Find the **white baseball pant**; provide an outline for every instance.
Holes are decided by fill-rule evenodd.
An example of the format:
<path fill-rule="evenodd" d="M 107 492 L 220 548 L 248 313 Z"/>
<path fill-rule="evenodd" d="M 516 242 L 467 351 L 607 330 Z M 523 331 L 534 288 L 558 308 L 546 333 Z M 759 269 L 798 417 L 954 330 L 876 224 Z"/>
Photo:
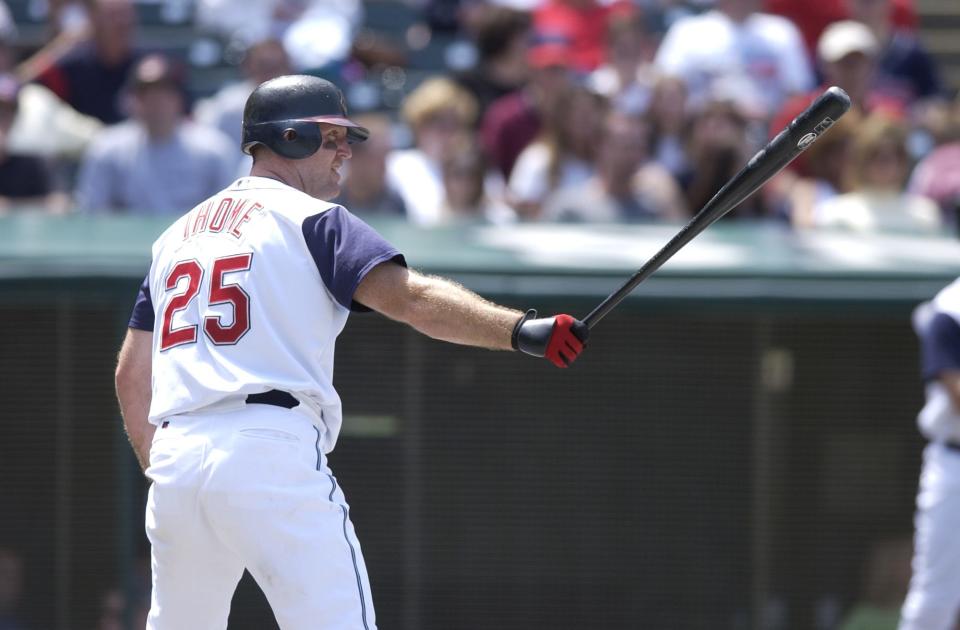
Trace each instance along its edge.
<path fill-rule="evenodd" d="M 902 608 L 899 630 L 954 630 L 960 611 L 960 452 L 937 443 L 929 443 L 924 450 L 915 518 L 915 534 L 910 589 Z"/>
<path fill-rule="evenodd" d="M 315 426 L 310 412 L 301 407 L 290 409 L 267 405 L 241 403 L 229 411 L 195 413 L 171 417 L 157 429 L 151 450 L 147 476 L 152 480 L 146 510 L 146 531 L 152 546 L 153 592 L 146 630 L 226 629 L 231 599 L 245 567 L 264 592 L 281 630 L 374 630 L 376 625 L 367 573 L 344 496 L 319 447 L 322 429 Z"/>

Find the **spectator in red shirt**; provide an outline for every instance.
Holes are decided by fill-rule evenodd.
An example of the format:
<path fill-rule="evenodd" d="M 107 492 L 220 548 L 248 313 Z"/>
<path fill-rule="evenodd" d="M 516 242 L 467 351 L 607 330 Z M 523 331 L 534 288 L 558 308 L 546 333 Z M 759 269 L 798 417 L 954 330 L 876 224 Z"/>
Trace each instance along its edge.
<path fill-rule="evenodd" d="M 570 42 L 571 48 L 570 64 L 573 69 L 582 72 L 590 72 L 596 69 L 605 61 L 606 55 L 608 24 L 612 16 L 631 13 L 633 9 L 631 2 L 620 0 L 604 4 L 596 0 L 548 0 L 534 11 L 534 30 L 541 35 L 552 38 L 560 38 Z"/>
<path fill-rule="evenodd" d="M 572 81 L 569 65 L 571 52 L 569 45 L 561 43 L 539 44 L 530 49 L 528 59 L 531 69 L 531 81 L 522 89 L 495 100 L 483 116 L 480 128 L 480 141 L 489 164 L 507 180 L 520 153 L 540 133 L 542 121 L 547 113 L 559 100 L 556 95 L 565 93 Z"/>

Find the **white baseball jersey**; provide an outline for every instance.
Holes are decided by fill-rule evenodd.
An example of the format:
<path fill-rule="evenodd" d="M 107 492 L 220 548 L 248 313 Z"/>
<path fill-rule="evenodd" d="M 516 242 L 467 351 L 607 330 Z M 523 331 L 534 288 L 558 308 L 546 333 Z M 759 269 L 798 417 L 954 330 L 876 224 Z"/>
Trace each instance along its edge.
<path fill-rule="evenodd" d="M 960 371 L 960 280 L 956 280 L 939 292 L 932 301 L 919 307 L 915 313 L 914 324 L 920 340 L 923 377 L 926 383 L 926 403 L 918 417 L 918 423 L 921 433 L 930 440 L 960 443 L 960 413 L 954 408 L 944 387 L 938 380 L 939 374 L 945 370 Z"/>
<path fill-rule="evenodd" d="M 332 384 L 335 342 L 351 310 L 368 310 L 352 300 L 355 289 L 370 270 L 386 260 L 405 264 L 403 256 L 373 229 L 340 206 L 316 199 L 271 178 L 243 177 L 178 220 L 154 242 L 152 264 L 133 311 L 129 327 L 153 332 L 151 423 L 158 424 L 165 417 L 234 403 L 241 404 L 247 395 L 276 389 L 288 392 L 317 411 L 325 453 L 333 449 L 342 421 L 340 399 Z"/>

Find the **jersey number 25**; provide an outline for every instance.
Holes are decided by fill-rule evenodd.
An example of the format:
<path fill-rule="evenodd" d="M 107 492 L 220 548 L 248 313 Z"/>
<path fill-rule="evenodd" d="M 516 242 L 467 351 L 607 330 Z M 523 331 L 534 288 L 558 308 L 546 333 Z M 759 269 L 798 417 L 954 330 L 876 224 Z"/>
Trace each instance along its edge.
<path fill-rule="evenodd" d="M 216 345 L 233 345 L 250 329 L 250 296 L 237 284 L 224 284 L 224 277 L 227 273 L 250 270 L 252 253 L 245 253 L 218 258 L 213 261 L 209 295 L 209 305 L 230 304 L 233 309 L 233 322 L 228 326 L 224 326 L 220 316 L 208 316 L 204 318 L 203 329 L 208 338 Z M 179 261 L 171 270 L 165 281 L 164 286 L 167 292 L 174 290 L 183 278 L 189 279 L 185 291 L 172 296 L 163 311 L 160 351 L 166 350 L 172 347 L 197 342 L 198 324 L 173 328 L 173 318 L 176 313 L 187 308 L 200 292 L 204 271 L 197 259 Z"/>

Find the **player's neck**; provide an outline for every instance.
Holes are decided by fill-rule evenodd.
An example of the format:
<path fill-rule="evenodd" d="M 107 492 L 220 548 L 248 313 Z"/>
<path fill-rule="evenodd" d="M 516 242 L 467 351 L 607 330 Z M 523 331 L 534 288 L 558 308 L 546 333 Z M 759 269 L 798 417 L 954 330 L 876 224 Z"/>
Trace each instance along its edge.
<path fill-rule="evenodd" d="M 262 177 L 272 179 L 278 181 L 298 190 L 306 192 L 304 183 L 298 171 L 290 167 L 286 163 L 269 160 L 256 160 L 251 168 L 250 175 L 256 177 Z"/>

